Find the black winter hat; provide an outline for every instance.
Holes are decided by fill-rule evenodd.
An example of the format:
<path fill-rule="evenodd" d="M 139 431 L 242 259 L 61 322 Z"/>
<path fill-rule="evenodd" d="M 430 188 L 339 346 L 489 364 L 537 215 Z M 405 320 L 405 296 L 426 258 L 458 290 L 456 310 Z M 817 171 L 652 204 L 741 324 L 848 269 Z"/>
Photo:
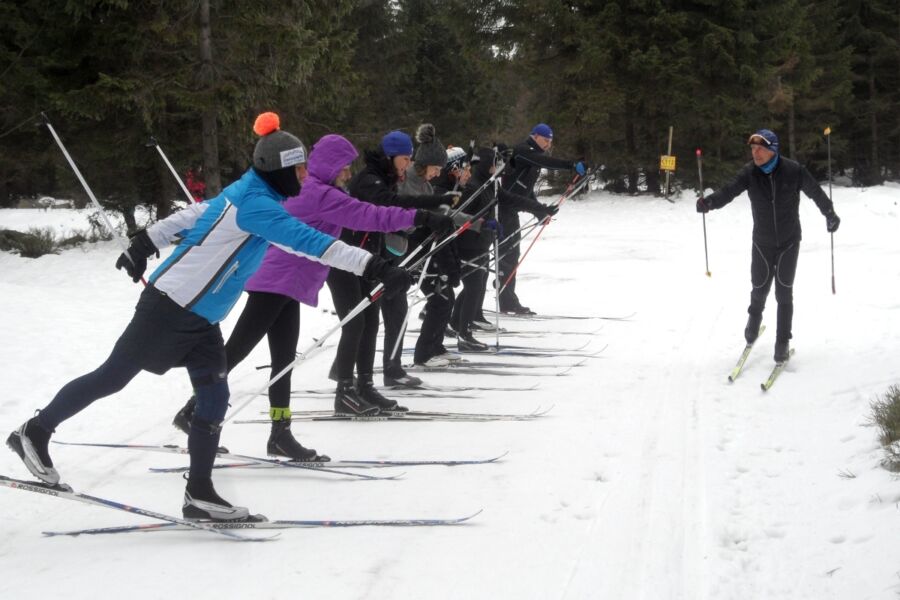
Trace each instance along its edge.
<path fill-rule="evenodd" d="M 414 153 L 413 158 L 414 163 L 419 166 L 436 166 L 443 167 L 447 161 L 447 153 L 442 144 L 435 136 L 435 127 L 431 124 L 421 124 L 417 130 L 416 135 L 416 140 L 419 144 Z"/>

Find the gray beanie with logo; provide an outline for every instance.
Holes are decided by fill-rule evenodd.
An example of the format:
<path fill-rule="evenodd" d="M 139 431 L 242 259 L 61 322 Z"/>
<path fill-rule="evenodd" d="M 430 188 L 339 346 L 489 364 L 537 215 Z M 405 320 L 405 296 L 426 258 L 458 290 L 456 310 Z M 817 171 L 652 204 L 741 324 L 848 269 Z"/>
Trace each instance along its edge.
<path fill-rule="evenodd" d="M 416 139 L 418 146 L 413 155 L 413 162 L 419 166 L 436 166 L 443 167 L 447 161 L 447 153 L 439 139 L 435 138 L 435 127 L 431 124 L 421 124 L 417 130 L 416 135 Z"/>
<path fill-rule="evenodd" d="M 302 142 L 295 136 L 280 129 L 280 121 L 276 113 L 267 112 L 259 115 L 254 125 L 254 132 L 261 137 L 255 147 L 253 154 L 253 166 L 261 172 L 270 172 L 308 162 L 307 161 L 307 151 Z"/>

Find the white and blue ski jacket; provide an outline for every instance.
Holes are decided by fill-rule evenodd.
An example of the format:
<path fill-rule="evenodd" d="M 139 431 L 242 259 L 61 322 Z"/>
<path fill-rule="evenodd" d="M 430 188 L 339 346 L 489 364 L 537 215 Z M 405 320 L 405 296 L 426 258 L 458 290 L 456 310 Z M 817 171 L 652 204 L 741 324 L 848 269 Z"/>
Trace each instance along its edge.
<path fill-rule="evenodd" d="M 178 239 L 182 240 L 176 249 L 151 275 L 149 282 L 181 306 L 214 323 L 220 322 L 231 310 L 242 292 L 245 282 L 259 267 L 269 242 L 283 250 L 329 266 L 361 275 L 372 255 L 366 251 L 346 244 L 305 224 L 291 216 L 280 203 L 284 198 L 276 192 L 251 168 L 237 181 L 228 186 L 215 198 L 192 205 L 149 227 L 147 232 L 155 246 L 161 249 Z"/>

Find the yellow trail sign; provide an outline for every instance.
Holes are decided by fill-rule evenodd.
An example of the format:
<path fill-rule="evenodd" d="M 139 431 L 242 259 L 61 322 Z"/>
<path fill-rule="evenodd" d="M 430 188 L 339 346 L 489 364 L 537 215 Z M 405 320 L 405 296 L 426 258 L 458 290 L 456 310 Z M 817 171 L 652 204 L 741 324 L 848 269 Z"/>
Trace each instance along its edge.
<path fill-rule="evenodd" d="M 660 170 L 664 171 L 673 172 L 676 170 L 676 156 L 672 155 L 663 155 L 660 159 Z"/>

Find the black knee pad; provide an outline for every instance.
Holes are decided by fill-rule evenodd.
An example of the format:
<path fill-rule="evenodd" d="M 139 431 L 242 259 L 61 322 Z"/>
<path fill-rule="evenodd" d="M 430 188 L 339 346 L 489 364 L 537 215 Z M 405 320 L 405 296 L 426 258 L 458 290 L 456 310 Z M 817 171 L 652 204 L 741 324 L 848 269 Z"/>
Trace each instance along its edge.
<path fill-rule="evenodd" d="M 191 378 L 196 398 L 196 406 L 194 410 L 194 422 L 201 421 L 212 424 L 222 423 L 227 411 L 230 394 L 226 377 L 224 373 Z"/>

